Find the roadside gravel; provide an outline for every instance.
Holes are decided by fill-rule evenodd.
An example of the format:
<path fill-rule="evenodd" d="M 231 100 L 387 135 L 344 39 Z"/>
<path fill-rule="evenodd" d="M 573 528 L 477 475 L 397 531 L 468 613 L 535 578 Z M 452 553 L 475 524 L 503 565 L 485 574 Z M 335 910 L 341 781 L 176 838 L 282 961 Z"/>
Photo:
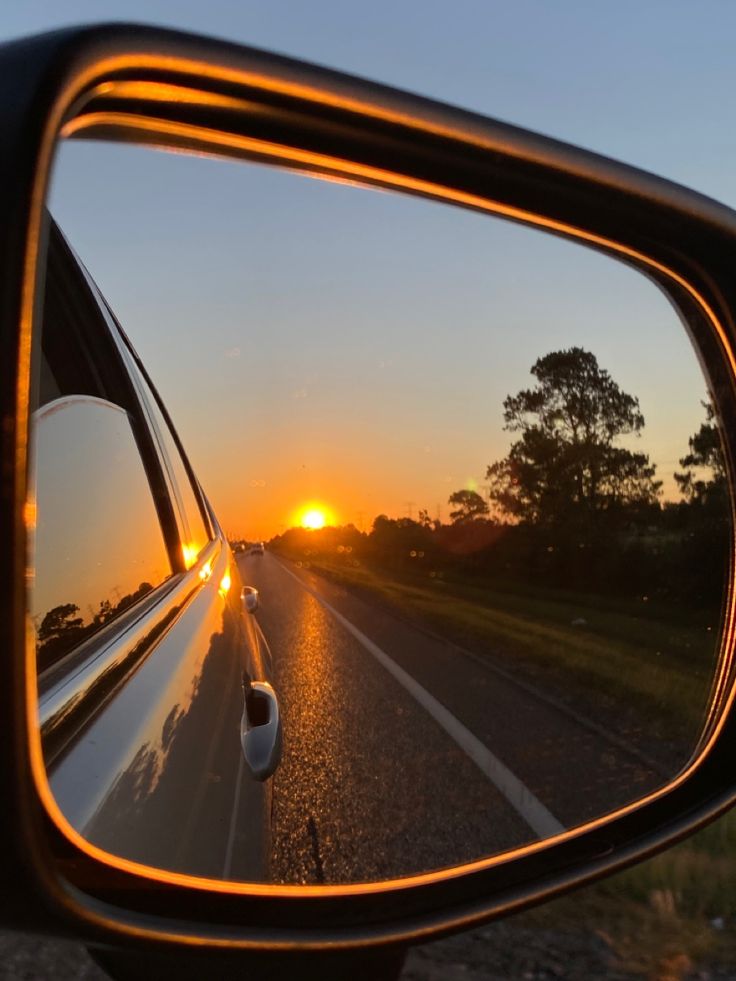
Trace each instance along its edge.
<path fill-rule="evenodd" d="M 617 969 L 614 955 L 603 937 L 588 930 L 557 930 L 526 926 L 522 917 L 514 921 L 502 922 L 416 948 L 409 952 L 401 981 L 574 981 L 641 981 L 642 976 Z M 0 981 L 108 981 L 107 976 L 93 963 L 86 950 L 79 944 L 0 931 Z M 655 974 L 656 981 L 736 981 L 736 972 L 731 970 L 696 968 L 680 958 L 676 963 L 662 966 L 664 972 Z M 148 981 L 143 973 L 140 981 Z"/>

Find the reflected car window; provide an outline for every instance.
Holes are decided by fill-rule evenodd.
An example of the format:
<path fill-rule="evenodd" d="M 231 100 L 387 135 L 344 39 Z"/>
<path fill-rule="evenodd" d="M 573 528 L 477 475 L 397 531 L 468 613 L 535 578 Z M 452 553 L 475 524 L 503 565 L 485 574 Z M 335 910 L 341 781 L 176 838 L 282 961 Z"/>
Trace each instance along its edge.
<path fill-rule="evenodd" d="M 36 632 L 39 669 L 48 667 L 167 578 L 171 571 L 163 535 L 127 412 L 114 404 L 85 396 L 71 396 L 51 402 L 35 415 L 36 521 L 31 615 Z"/>

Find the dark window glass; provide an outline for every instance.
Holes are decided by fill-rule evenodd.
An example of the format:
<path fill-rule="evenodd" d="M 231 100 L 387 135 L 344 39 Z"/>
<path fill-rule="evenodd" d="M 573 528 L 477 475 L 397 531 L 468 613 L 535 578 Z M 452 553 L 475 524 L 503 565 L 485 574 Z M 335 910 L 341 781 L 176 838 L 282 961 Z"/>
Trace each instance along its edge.
<path fill-rule="evenodd" d="M 200 496 L 194 489 L 188 472 L 170 428 L 160 409 L 155 395 L 143 374 L 137 366 L 126 345 L 123 349 L 130 372 L 134 377 L 149 415 L 152 426 L 156 432 L 168 465 L 173 494 L 177 501 L 181 518 L 181 534 L 183 559 L 187 568 L 193 564 L 202 550 L 212 537 L 203 516 Z"/>
<path fill-rule="evenodd" d="M 97 298 L 110 330 L 116 339 L 118 352 L 125 362 L 127 370 L 134 381 L 148 418 L 149 425 L 155 434 L 166 471 L 168 489 L 175 503 L 182 558 L 186 569 L 192 566 L 207 543 L 212 540 L 209 519 L 199 489 L 195 490 L 189 471 L 175 438 L 146 375 L 140 368 L 115 316 L 94 282 L 85 270 L 88 285 Z"/>

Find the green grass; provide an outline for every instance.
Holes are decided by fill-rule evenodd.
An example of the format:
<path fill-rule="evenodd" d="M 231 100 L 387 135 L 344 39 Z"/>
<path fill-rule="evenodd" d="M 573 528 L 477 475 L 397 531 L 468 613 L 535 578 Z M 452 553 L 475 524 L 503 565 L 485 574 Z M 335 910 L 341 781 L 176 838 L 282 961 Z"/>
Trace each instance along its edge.
<path fill-rule="evenodd" d="M 643 902 L 665 911 L 670 911 L 685 918 L 732 918 L 736 912 L 736 814 L 731 812 L 690 839 L 642 864 L 628 869 L 609 882 L 601 883 L 598 888 L 605 894 L 615 895 L 620 889 L 637 902 Z"/>
<path fill-rule="evenodd" d="M 681 844 L 621 873 L 525 914 L 532 924 L 556 929 L 589 930 L 601 936 L 610 948 L 613 966 L 636 976 L 653 979 L 677 979 L 696 976 L 693 972 L 702 965 L 734 968 L 736 960 L 736 814 L 732 812 Z"/>
<path fill-rule="evenodd" d="M 701 722 L 714 668 L 717 625 L 702 612 L 683 611 L 680 607 L 651 606 L 643 599 L 629 601 L 542 589 L 517 590 L 508 585 L 443 580 L 403 576 L 359 564 L 314 557 L 308 562 L 312 570 L 374 599 L 407 618 L 412 619 L 462 645 L 503 657 L 509 666 L 538 673 L 554 688 L 578 691 L 582 696 L 598 693 L 636 705 L 660 731 L 694 737 Z M 578 619 L 586 620 L 585 625 L 572 625 Z"/>

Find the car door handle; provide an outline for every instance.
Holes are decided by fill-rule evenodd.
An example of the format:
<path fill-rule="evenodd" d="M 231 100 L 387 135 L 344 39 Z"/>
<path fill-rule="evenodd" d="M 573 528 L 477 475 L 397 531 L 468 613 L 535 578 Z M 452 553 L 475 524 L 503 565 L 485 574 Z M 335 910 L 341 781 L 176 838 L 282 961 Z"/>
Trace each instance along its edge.
<path fill-rule="evenodd" d="M 241 744 L 247 766 L 256 780 L 264 781 L 273 775 L 281 759 L 282 745 L 282 729 L 278 701 L 275 691 L 269 683 L 261 681 L 249 681 L 245 676 L 243 680 L 244 698 L 244 707 L 241 722 Z"/>

